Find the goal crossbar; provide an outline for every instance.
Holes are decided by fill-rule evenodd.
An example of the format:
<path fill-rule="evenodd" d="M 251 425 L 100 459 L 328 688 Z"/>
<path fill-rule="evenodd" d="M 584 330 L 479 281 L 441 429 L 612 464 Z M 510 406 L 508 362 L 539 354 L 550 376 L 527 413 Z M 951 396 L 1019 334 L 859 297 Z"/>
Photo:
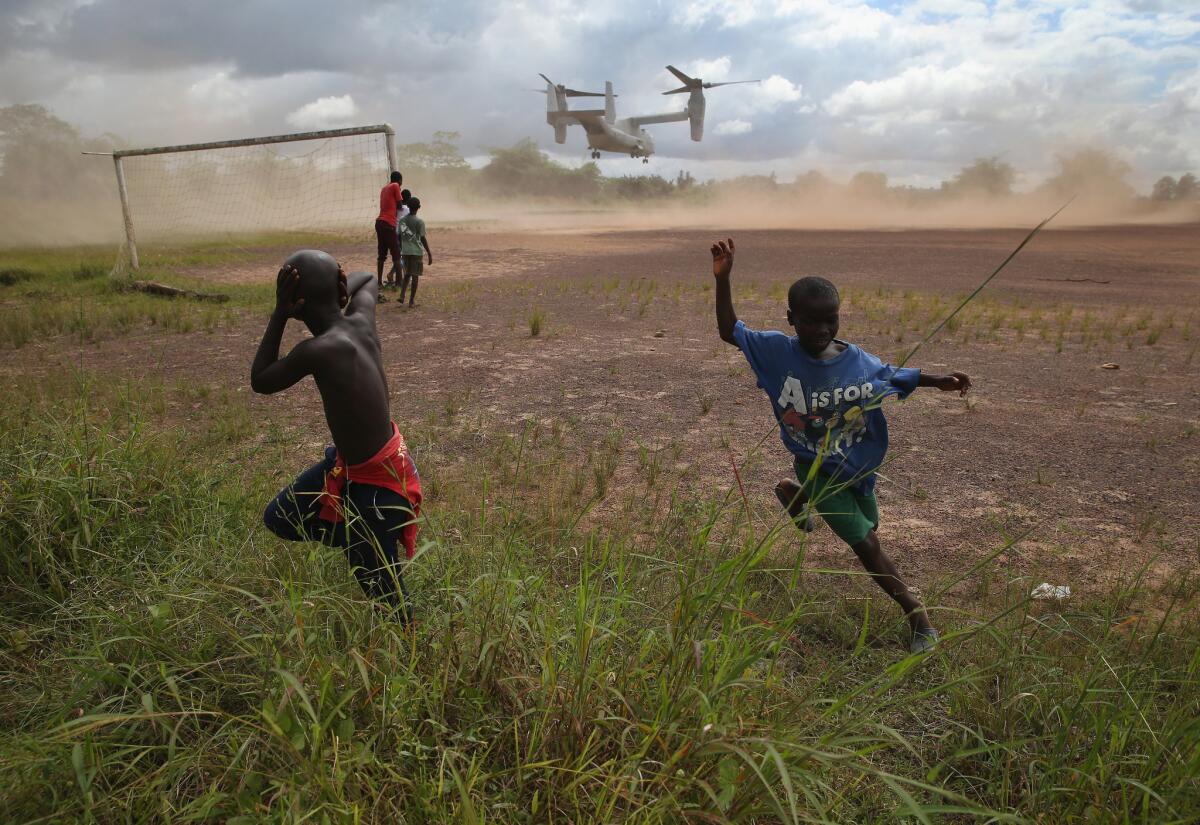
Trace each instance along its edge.
<path fill-rule="evenodd" d="M 329 130 L 294 133 L 223 141 L 113 151 L 114 158 L 218 149 L 323 139 L 368 134 L 382 133 L 394 137 L 394 129 L 389 123 Z"/>
<path fill-rule="evenodd" d="M 302 132 L 233 140 L 120 150 L 112 153 L 125 230 L 131 268 L 137 270 L 139 266 L 136 240 L 122 160 L 132 157 L 201 151 L 316 140 L 371 134 L 384 134 L 388 163 L 391 170 L 396 170 L 394 128 L 388 123 L 372 125 L 329 130 Z"/>

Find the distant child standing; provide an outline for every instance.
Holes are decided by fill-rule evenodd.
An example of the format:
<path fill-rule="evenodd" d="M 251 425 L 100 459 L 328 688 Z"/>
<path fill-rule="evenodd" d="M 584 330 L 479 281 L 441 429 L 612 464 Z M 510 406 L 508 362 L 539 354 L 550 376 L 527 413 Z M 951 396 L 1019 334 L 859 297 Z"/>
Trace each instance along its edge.
<path fill-rule="evenodd" d="M 931 375 L 912 368 L 896 368 L 850 343 L 838 339 L 840 298 L 833 284 L 821 277 L 803 277 L 789 288 L 787 318 L 796 333 L 793 337 L 777 331 L 753 331 L 737 319 L 732 302 L 730 281 L 734 255 L 733 239 L 712 245 L 718 331 L 722 340 L 739 347 L 771 401 L 783 443 L 793 455 L 796 479 L 781 480 L 774 491 L 798 527 L 809 530 L 809 512 L 820 514 L 835 534 L 850 546 L 877 584 L 903 608 L 912 630 L 910 652 L 930 651 L 939 638 L 922 605 L 904 583 L 895 565 L 881 547 L 876 532 L 880 518 L 874 493 L 875 475 L 884 458 L 888 444 L 887 425 L 879 403 L 887 396 L 907 397 L 916 387 L 932 387 L 965 395 L 971 384 L 966 374 Z"/>
<path fill-rule="evenodd" d="M 432 256 L 426 235 L 426 227 L 424 221 L 417 216 L 421 206 L 420 198 L 412 197 L 408 201 L 409 214 L 399 221 L 398 227 L 404 271 L 400 289 L 399 300 L 402 304 L 411 282 L 411 291 L 409 295 L 409 307 L 414 308 L 419 279 L 423 271 L 423 253 L 428 256 L 428 264 L 432 266 Z"/>
<path fill-rule="evenodd" d="M 399 171 L 391 171 L 388 183 L 380 190 L 380 209 L 375 225 L 377 240 L 377 301 L 382 302 L 386 300 L 379 291 L 383 286 L 383 268 L 389 254 L 391 254 L 394 266 L 399 266 L 399 257 L 400 253 L 397 235 L 398 210 L 402 199 L 401 187 L 403 176 Z"/>
<path fill-rule="evenodd" d="M 397 222 L 395 231 L 396 237 L 397 249 L 400 249 L 400 223 L 409 213 L 408 201 L 411 197 L 411 190 L 402 188 L 400 201 L 397 210 Z M 392 289 L 398 288 L 402 275 L 402 256 L 394 261 L 386 276 L 386 281 L 380 286 Z"/>

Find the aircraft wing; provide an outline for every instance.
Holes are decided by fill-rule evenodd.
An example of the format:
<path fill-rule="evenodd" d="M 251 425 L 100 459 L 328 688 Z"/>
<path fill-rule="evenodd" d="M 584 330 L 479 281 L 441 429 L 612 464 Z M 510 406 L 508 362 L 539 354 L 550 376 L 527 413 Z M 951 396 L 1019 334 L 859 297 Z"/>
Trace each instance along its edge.
<path fill-rule="evenodd" d="M 605 109 L 597 110 L 580 110 L 552 113 L 552 120 L 580 124 L 588 134 L 595 134 L 603 131 L 601 124 L 605 115 Z"/>
<path fill-rule="evenodd" d="M 684 121 L 688 119 L 688 112 L 686 109 L 682 111 L 657 115 L 634 116 L 627 119 L 634 128 L 639 128 L 644 125 L 663 123 L 678 122 Z"/>

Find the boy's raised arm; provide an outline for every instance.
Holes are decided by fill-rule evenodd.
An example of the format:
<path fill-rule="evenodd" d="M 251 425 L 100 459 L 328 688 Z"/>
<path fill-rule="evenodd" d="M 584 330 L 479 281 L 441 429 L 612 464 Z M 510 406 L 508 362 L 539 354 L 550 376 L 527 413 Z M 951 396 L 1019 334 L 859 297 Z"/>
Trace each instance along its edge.
<path fill-rule="evenodd" d="M 346 316 L 369 313 L 373 317 L 379 292 L 378 284 L 374 275 L 368 272 L 353 272 L 347 278 L 347 303 Z"/>
<path fill-rule="evenodd" d="M 303 308 L 304 298 L 298 298 L 300 275 L 295 266 L 285 265 L 277 274 L 277 301 L 252 364 L 251 377 L 251 387 L 256 393 L 269 394 L 286 389 L 311 372 L 307 357 L 307 341 L 298 346 L 283 359 L 279 359 L 279 347 L 288 318 L 298 317 Z"/>
<path fill-rule="evenodd" d="M 352 273 L 348 276 L 344 276 L 346 281 L 347 298 L 352 299 L 362 288 L 366 286 L 374 280 L 372 274 L 364 271 L 362 271 Z"/>
<path fill-rule="evenodd" d="M 731 345 L 737 345 L 733 334 L 737 319 L 732 302 L 730 280 L 735 248 L 732 238 L 714 244 L 711 248 L 713 259 L 713 273 L 715 281 L 717 326 L 720 338 Z"/>

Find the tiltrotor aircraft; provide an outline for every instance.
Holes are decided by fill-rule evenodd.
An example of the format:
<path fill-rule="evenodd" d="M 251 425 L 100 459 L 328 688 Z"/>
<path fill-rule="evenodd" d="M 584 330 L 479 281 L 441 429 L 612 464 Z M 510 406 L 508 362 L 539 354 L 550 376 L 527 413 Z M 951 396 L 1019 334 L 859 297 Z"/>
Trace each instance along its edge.
<path fill-rule="evenodd" d="M 667 68 L 684 86 L 664 92 L 665 95 L 689 93 L 687 104 L 682 111 L 617 119 L 612 82 L 606 82 L 604 93 L 574 90 L 553 82 L 545 74 L 539 75 L 546 81 L 547 123 L 553 126 L 556 144 L 565 144 L 568 125 L 578 124 L 585 130 L 592 158 L 599 158 L 602 152 L 627 153 L 634 158 L 641 157 L 646 164 L 654 149 L 654 141 L 642 126 L 653 124 L 689 121 L 692 141 L 702 141 L 706 101 L 702 90 L 725 85 L 761 82 L 753 80 L 706 83 L 702 79 L 690 77 L 669 64 Z M 573 97 L 603 97 L 605 101 L 604 109 L 569 110 L 567 100 Z"/>

